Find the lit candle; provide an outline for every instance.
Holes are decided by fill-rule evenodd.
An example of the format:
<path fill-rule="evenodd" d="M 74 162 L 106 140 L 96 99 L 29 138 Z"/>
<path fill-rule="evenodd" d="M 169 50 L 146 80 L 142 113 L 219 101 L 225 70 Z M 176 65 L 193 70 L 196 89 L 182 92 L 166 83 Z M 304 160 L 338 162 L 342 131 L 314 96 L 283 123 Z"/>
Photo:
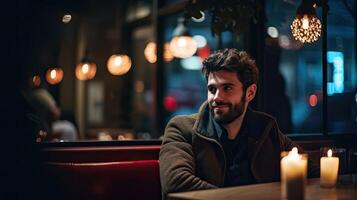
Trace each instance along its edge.
<path fill-rule="evenodd" d="M 335 186 L 336 184 L 338 172 L 339 162 L 339 158 L 337 157 L 332 157 L 332 151 L 333 150 L 329 149 L 327 155 L 328 153 L 328 157 L 321 157 L 320 162 L 320 183 L 321 187 L 323 187 L 330 188 Z"/>
<path fill-rule="evenodd" d="M 292 200 L 297 199 L 304 199 L 305 193 L 305 189 L 307 170 L 307 154 L 298 154 L 298 150 L 295 146 L 286 156 L 282 158 L 281 163 L 281 175 L 282 191 L 282 195 L 284 199 Z"/>

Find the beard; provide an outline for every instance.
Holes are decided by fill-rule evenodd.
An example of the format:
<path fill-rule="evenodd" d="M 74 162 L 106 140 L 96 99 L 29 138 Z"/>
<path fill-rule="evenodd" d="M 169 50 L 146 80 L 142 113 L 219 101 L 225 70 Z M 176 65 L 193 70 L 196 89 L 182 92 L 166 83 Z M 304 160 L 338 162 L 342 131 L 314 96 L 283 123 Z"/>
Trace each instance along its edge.
<path fill-rule="evenodd" d="M 232 122 L 243 114 L 245 107 L 245 95 L 243 95 L 240 102 L 238 104 L 234 104 L 230 102 L 221 101 L 219 102 L 213 102 L 209 104 L 210 111 L 215 121 L 223 125 L 228 124 Z M 227 106 L 228 111 L 217 110 L 213 109 L 217 106 L 222 106 Z"/>

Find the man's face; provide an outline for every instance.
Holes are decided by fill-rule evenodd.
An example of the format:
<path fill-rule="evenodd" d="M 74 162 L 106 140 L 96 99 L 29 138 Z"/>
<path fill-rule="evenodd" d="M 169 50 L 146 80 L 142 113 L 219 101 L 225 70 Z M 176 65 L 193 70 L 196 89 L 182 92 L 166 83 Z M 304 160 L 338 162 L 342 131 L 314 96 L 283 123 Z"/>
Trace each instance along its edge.
<path fill-rule="evenodd" d="M 213 72 L 209 74 L 207 87 L 208 91 L 208 101 L 210 110 L 213 116 L 216 121 L 222 124 L 229 124 L 234 120 L 242 115 L 246 107 L 246 103 L 245 94 L 242 83 L 238 79 L 236 72 L 232 72 L 221 70 L 222 71 Z"/>

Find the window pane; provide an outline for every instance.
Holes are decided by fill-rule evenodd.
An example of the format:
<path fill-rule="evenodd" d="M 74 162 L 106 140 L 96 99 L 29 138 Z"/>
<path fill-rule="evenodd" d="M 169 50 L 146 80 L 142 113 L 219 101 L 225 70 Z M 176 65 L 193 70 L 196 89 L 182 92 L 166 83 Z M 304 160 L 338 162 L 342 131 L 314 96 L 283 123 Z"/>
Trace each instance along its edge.
<path fill-rule="evenodd" d="M 180 114 L 191 114 L 197 112 L 201 104 L 205 101 L 207 97 L 206 81 L 201 73 L 202 61 L 205 58 L 211 53 L 217 50 L 219 42 L 217 38 L 212 36 L 211 31 L 211 17 L 205 12 L 205 19 L 201 22 L 193 21 L 192 19 L 188 19 L 187 23 L 190 33 L 194 38 L 197 44 L 198 48 L 196 52 L 192 57 L 186 58 L 174 58 L 172 61 L 164 62 L 165 66 L 165 72 L 166 88 L 164 88 L 165 92 L 164 104 L 167 114 L 165 118 L 165 123 L 174 116 Z M 167 43 L 171 40 L 173 32 L 178 22 L 177 23 L 178 18 L 183 16 L 182 14 L 171 16 L 165 19 L 164 25 L 165 29 L 165 35 L 164 39 Z M 235 46 L 237 47 L 240 43 L 235 40 L 232 33 L 226 32 L 222 34 L 221 43 L 223 48 Z"/>
<path fill-rule="evenodd" d="M 266 14 L 267 18 L 266 29 L 267 33 L 263 76 L 264 98 L 264 110 L 276 117 L 280 127 L 284 133 L 320 133 L 322 130 L 322 98 L 322 42 L 321 37 L 318 41 L 308 44 L 303 44 L 294 39 L 291 32 L 290 25 L 295 16 L 296 10 L 301 1 L 290 1 L 270 0 L 266 2 Z M 321 20 L 321 9 L 317 9 L 317 15 Z"/>
<path fill-rule="evenodd" d="M 129 2 L 126 11 L 126 22 L 130 22 L 133 21 L 149 16 L 151 12 L 152 6 L 152 1 L 146 0 L 134 0 Z"/>
<path fill-rule="evenodd" d="M 193 22 L 190 18 L 187 22 L 187 26 L 189 29 L 191 35 L 200 38 L 201 42 L 200 47 L 196 53 L 192 57 L 186 58 L 175 58 L 171 61 L 164 63 L 166 86 L 164 96 L 165 111 L 167 112 L 165 124 L 171 117 L 180 114 L 191 114 L 197 112 L 201 104 L 206 98 L 206 83 L 204 78 L 201 74 L 201 62 L 203 58 L 208 56 L 210 52 L 214 50 L 216 46 L 216 41 L 211 35 L 209 27 L 209 23 L 210 19 L 207 19 L 208 15 L 203 22 Z M 172 38 L 172 34 L 178 23 L 178 18 L 183 17 L 182 13 L 168 17 L 165 21 L 165 33 L 164 41 L 169 43 Z"/>
<path fill-rule="evenodd" d="M 132 34 L 132 44 L 131 42 L 133 61 L 133 66 L 137 66 L 132 69 L 133 78 L 132 79 L 133 83 L 131 115 L 132 119 L 131 118 L 133 129 L 135 130 L 137 139 L 149 139 L 153 137 L 152 133 L 155 129 L 155 114 L 153 98 L 154 99 L 153 93 L 152 80 L 154 76 L 153 74 L 153 70 L 156 64 L 156 52 L 155 47 L 151 47 L 151 44 L 155 44 L 154 28 L 151 24 L 147 26 L 142 26 L 134 30 Z"/>
<path fill-rule="evenodd" d="M 357 127 L 356 114 L 357 99 L 356 90 L 357 86 L 356 67 L 356 23 L 353 19 L 352 15 L 342 1 L 338 0 L 329 0 L 330 12 L 327 26 L 328 32 L 328 50 L 327 54 L 328 70 L 328 81 L 327 85 L 328 103 L 328 124 L 329 132 L 336 133 L 343 133 L 355 131 Z M 351 1 L 346 1 L 349 5 L 349 7 L 356 6 L 355 2 Z"/>

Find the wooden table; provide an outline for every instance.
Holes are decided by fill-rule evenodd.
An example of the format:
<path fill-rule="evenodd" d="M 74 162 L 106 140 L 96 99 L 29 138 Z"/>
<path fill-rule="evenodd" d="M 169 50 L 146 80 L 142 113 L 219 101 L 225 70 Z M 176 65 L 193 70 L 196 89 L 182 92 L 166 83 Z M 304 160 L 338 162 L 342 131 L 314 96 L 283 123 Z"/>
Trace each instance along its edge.
<path fill-rule="evenodd" d="M 222 188 L 218 189 L 204 190 L 188 192 L 176 193 L 172 193 L 168 195 L 168 200 L 189 200 L 187 199 L 196 200 L 238 200 L 236 199 L 245 200 L 261 199 L 268 200 L 276 200 L 281 199 L 281 182 L 274 182 L 272 183 L 258 184 L 242 186 Z M 329 189 L 321 188 L 320 185 L 319 179 L 308 179 L 306 190 L 305 200 L 335 200 L 339 199 L 348 200 L 357 200 L 357 185 L 339 185 L 333 189 Z"/>

